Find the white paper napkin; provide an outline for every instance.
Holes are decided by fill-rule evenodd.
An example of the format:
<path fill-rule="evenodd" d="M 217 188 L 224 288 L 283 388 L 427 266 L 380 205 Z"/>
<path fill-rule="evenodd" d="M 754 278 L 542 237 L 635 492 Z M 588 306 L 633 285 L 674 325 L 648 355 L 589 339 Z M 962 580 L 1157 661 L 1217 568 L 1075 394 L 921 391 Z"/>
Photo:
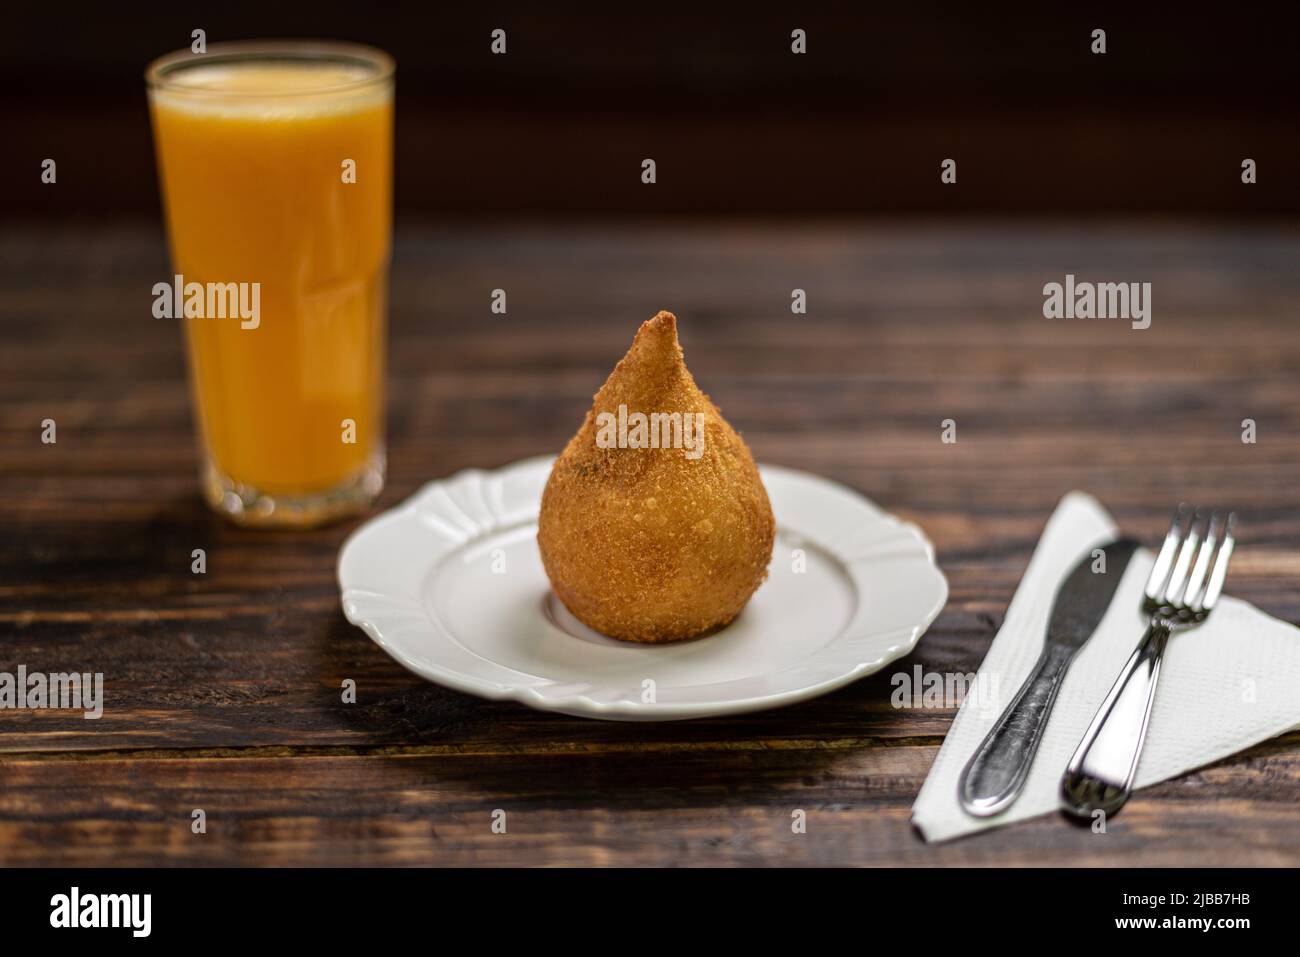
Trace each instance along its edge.
<path fill-rule="evenodd" d="M 996 695 L 970 695 L 964 700 L 912 809 L 912 820 L 927 841 L 939 841 L 1057 811 L 1059 781 L 1082 735 L 1146 628 L 1139 604 L 1155 556 L 1145 548 L 1134 555 L 1110 607 L 1094 635 L 1077 654 L 1065 678 L 1022 793 L 1009 810 L 985 820 L 969 816 L 960 808 L 957 783 L 963 767 L 1033 668 L 1039 656 L 1057 587 L 1086 551 L 1117 536 L 1113 520 L 1094 498 L 1076 491 L 1063 498 L 1048 524 L 980 670 L 976 689 L 996 688 Z M 1247 603 L 1225 596 L 1203 626 L 1173 635 L 1167 648 L 1135 786 L 1145 787 L 1215 761 L 1300 726 L 1300 629 L 1267 615 Z"/>

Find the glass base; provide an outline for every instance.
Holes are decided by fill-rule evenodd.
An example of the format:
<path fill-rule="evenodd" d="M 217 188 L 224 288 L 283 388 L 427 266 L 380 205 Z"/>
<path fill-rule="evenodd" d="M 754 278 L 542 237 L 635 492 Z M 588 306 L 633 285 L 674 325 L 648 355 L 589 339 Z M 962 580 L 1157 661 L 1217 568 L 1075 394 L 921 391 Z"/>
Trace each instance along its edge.
<path fill-rule="evenodd" d="M 307 528 L 321 525 L 363 512 L 373 503 L 383 489 L 385 477 L 385 457 L 382 451 L 377 453 L 357 472 L 335 487 L 318 492 L 269 494 L 226 476 L 209 460 L 205 460 L 201 470 L 201 481 L 204 498 L 212 508 L 242 526 L 272 528 Z"/>

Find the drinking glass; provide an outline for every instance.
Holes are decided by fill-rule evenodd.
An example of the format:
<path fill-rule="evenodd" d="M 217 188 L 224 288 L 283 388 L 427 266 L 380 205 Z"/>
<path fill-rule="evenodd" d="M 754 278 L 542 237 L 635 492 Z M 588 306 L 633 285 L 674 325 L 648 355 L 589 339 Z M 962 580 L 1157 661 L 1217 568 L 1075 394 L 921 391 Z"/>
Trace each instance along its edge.
<path fill-rule="evenodd" d="M 149 65 L 146 81 L 174 275 L 154 287 L 154 312 L 184 325 L 191 387 L 201 449 L 201 485 L 208 504 L 242 524 L 305 526 L 363 510 L 376 498 L 384 482 L 384 355 L 392 207 L 393 60 L 381 51 L 358 45 L 327 42 L 256 41 L 212 45 L 206 53 L 175 52 Z"/>

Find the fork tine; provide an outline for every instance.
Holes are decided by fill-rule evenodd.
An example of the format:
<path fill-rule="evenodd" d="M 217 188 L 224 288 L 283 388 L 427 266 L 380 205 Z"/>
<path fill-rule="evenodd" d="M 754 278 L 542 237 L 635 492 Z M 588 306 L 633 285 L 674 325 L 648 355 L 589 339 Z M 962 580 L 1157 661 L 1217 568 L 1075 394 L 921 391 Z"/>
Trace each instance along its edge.
<path fill-rule="evenodd" d="M 1159 601 L 1164 593 L 1166 583 L 1181 541 L 1183 536 L 1183 527 L 1192 508 L 1185 503 L 1181 503 L 1176 510 L 1170 527 L 1147 582 L 1145 593 L 1148 598 L 1154 601 Z"/>
<path fill-rule="evenodd" d="M 1223 524 L 1222 512 L 1215 511 L 1210 518 L 1205 535 L 1196 554 L 1196 559 L 1182 594 L 1171 603 L 1177 605 L 1194 606 L 1196 601 L 1203 597 L 1206 578 Z"/>
<path fill-rule="evenodd" d="M 1181 599 L 1191 565 L 1201 538 L 1201 512 L 1197 511 L 1193 516 L 1179 550 L 1164 594 L 1160 600 L 1164 604 L 1176 604 Z"/>
<path fill-rule="evenodd" d="M 1213 608 L 1222 591 L 1234 545 L 1233 531 L 1236 518 L 1235 513 L 1230 513 L 1227 517 L 1221 542 L 1215 560 L 1213 569 L 1207 582 L 1204 595 L 1200 597 L 1194 607 L 1195 611 L 1208 611 Z"/>

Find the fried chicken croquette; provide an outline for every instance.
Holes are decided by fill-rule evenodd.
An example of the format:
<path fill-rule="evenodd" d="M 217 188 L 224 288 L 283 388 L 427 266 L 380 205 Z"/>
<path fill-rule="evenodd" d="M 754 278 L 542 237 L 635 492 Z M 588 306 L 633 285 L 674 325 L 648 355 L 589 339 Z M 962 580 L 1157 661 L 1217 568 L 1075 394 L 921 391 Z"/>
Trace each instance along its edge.
<path fill-rule="evenodd" d="M 776 532 L 772 510 L 750 450 L 696 384 L 684 363 L 673 313 L 661 312 L 641 326 L 630 348 L 598 392 L 582 425 L 554 464 L 542 498 L 538 536 L 541 558 L 555 593 L 577 620 L 608 636 L 634 642 L 661 643 L 693 637 L 731 623 L 766 577 Z"/>

